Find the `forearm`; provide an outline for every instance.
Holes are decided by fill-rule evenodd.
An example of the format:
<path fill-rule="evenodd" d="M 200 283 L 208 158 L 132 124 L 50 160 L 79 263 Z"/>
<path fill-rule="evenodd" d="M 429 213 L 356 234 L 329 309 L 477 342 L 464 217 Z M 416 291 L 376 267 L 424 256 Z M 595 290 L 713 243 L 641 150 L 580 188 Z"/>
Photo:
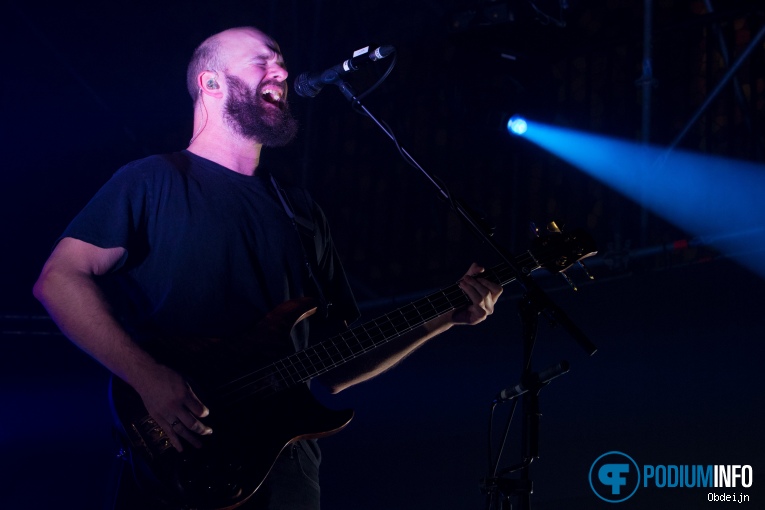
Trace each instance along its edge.
<path fill-rule="evenodd" d="M 502 292 L 502 287 L 498 284 L 477 277 L 483 270 L 480 266 L 473 264 L 466 275 L 457 283 L 470 300 L 470 305 L 440 316 L 376 349 L 321 376 L 320 381 L 335 393 L 376 376 L 390 369 L 433 337 L 449 329 L 456 324 L 476 325 L 493 312 L 494 305 Z"/>
<path fill-rule="evenodd" d="M 395 366 L 432 338 L 449 329 L 453 325 L 448 314 L 432 320 L 399 337 L 394 339 L 370 352 L 365 354 L 334 369 L 319 378 L 320 382 L 328 388 L 332 393 L 336 393 L 379 375 Z"/>

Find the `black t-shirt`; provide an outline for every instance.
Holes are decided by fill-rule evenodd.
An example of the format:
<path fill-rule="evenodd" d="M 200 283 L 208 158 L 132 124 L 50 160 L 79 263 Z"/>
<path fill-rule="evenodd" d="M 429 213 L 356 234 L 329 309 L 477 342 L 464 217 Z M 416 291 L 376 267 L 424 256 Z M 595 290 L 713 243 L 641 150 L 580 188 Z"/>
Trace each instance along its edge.
<path fill-rule="evenodd" d="M 296 230 L 278 197 L 267 173 L 259 168 L 256 176 L 245 176 L 186 151 L 153 156 L 127 164 L 110 179 L 66 229 L 62 237 L 72 237 L 103 248 L 122 247 L 128 251 L 116 270 L 102 279 L 102 284 L 127 328 L 136 335 L 185 335 L 221 337 L 241 333 L 282 302 L 304 296 L 317 297 L 315 287 L 306 270 L 306 258 L 310 259 L 335 320 L 351 322 L 357 318 L 358 311 L 331 239 L 326 217 L 305 191 L 292 188 L 285 190 L 288 201 L 303 226 Z M 307 346 L 307 325 L 302 323 L 292 332 L 295 349 Z"/>

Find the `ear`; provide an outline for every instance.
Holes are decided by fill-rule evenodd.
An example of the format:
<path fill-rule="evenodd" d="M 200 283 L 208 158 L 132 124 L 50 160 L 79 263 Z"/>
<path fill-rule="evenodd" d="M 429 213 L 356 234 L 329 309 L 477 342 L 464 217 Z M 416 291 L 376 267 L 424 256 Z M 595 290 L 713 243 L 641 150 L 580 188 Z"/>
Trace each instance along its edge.
<path fill-rule="evenodd" d="M 197 76 L 197 83 L 200 89 L 200 93 L 214 97 L 219 98 L 223 96 L 223 93 L 221 89 L 221 85 L 218 79 L 218 74 L 213 71 L 204 71 Z"/>

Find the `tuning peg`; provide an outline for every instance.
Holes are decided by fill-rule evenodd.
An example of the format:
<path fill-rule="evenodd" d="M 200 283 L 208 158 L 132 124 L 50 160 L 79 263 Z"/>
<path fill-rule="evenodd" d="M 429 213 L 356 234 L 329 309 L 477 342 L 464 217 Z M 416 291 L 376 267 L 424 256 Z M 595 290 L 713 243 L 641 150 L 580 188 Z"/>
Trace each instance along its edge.
<path fill-rule="evenodd" d="M 591 275 L 591 274 L 586 266 L 583 262 L 584 261 L 579 260 L 578 263 L 579 265 L 585 273 L 587 277 L 591 280 L 593 280 L 595 279 L 593 275 Z"/>
<path fill-rule="evenodd" d="M 560 274 L 574 291 L 578 291 L 578 289 L 575 284 L 573 280 L 564 272 L 566 271 L 562 271 L 558 274 Z"/>

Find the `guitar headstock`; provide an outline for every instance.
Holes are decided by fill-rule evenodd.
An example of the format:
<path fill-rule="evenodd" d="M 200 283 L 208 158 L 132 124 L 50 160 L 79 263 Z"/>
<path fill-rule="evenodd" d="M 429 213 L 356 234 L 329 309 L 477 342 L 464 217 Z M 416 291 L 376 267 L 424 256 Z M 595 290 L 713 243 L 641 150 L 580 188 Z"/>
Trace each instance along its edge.
<path fill-rule="evenodd" d="M 531 252 L 540 265 L 552 273 L 561 273 L 573 287 L 572 283 L 564 273 L 570 266 L 577 262 L 584 267 L 581 261 L 598 253 L 595 241 L 589 233 L 582 229 L 577 229 L 570 232 L 563 232 L 555 226 L 548 234 L 533 239 Z"/>

